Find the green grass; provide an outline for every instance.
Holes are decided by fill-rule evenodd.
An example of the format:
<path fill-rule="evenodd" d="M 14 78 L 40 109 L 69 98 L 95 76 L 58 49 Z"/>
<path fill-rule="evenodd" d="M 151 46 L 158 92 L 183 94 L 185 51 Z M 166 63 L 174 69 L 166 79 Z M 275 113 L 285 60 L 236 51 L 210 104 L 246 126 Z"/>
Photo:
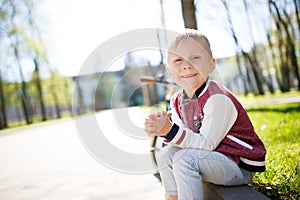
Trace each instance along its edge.
<path fill-rule="evenodd" d="M 279 104 L 260 107 L 250 108 L 247 109 L 250 117 L 257 132 L 264 142 L 267 149 L 267 154 L 266 163 L 267 169 L 265 172 L 256 174 L 250 186 L 265 194 L 272 199 L 300 199 L 300 122 L 300 103 L 295 103 L 291 104 Z"/>

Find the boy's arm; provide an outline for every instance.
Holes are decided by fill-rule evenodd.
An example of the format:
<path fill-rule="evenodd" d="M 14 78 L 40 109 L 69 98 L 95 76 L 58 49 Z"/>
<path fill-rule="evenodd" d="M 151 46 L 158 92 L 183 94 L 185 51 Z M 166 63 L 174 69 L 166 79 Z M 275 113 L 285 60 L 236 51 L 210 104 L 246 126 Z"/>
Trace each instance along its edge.
<path fill-rule="evenodd" d="M 177 118 L 173 118 L 174 113 L 172 113 L 173 126 L 169 133 L 164 137 L 168 143 L 173 144 L 182 148 L 192 148 L 208 150 L 214 150 L 219 144 L 226 135 L 234 123 L 237 117 L 237 111 L 233 103 L 227 96 L 220 94 L 216 94 L 209 98 L 204 107 L 204 116 L 200 130 L 200 133 L 195 133 L 191 130 L 183 126 L 181 121 L 181 119 L 179 123 Z"/>

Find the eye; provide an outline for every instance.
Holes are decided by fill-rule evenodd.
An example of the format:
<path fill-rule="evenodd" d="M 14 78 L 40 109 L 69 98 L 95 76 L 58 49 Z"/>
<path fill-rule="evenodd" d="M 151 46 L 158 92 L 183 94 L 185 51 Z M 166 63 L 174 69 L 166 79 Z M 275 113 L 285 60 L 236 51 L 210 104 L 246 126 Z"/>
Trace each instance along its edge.
<path fill-rule="evenodd" d="M 177 58 L 173 60 L 174 63 L 178 63 L 182 61 L 182 59 L 181 58 Z"/>
<path fill-rule="evenodd" d="M 192 59 L 201 59 L 201 56 L 195 55 L 197 56 L 193 56 Z"/>

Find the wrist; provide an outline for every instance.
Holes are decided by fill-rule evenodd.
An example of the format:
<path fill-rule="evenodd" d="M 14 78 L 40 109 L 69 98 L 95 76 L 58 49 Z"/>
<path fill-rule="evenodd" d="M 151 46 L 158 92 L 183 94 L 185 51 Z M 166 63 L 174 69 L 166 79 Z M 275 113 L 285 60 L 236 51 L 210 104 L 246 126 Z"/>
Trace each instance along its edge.
<path fill-rule="evenodd" d="M 170 121 L 167 123 L 167 127 L 168 125 L 169 127 L 167 130 L 166 134 L 168 134 L 171 130 L 173 125 Z"/>
<path fill-rule="evenodd" d="M 165 136 L 166 135 L 171 131 L 172 127 L 173 124 L 168 120 L 165 124 L 165 125 L 162 130 L 160 134 L 158 135 Z"/>

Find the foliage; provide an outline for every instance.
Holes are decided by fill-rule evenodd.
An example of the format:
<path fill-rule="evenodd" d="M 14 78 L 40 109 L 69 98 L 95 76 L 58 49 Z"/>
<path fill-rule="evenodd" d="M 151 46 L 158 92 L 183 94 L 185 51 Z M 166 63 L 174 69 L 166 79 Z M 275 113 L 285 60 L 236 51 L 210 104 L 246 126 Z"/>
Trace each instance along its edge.
<path fill-rule="evenodd" d="M 231 67 L 236 67 L 237 73 L 233 73 L 227 66 L 223 66 L 223 64 L 227 65 L 227 58 L 221 58 L 226 60 L 219 62 L 221 75 L 225 73 L 231 72 L 232 79 L 224 79 L 226 85 L 230 85 L 240 92 L 247 94 L 254 93 L 262 95 L 267 91 L 273 92 L 277 87 L 283 92 L 288 92 L 291 88 L 296 87 L 300 90 L 299 57 L 299 29 L 300 25 L 299 10 L 299 1 L 293 0 L 262 0 L 252 1 L 248 0 L 236 1 L 221 0 L 213 1 L 205 1 L 195 0 L 197 19 L 199 21 L 212 25 L 212 28 L 221 35 L 221 31 L 230 36 L 231 41 L 235 46 L 236 52 L 234 58 L 230 63 L 235 62 Z M 199 29 L 205 29 L 202 23 Z M 190 13 L 194 12 L 191 5 Z M 205 12 L 209 10 L 213 10 L 216 12 Z"/>
<path fill-rule="evenodd" d="M 255 128 L 267 147 L 267 158 L 266 163 L 267 169 L 265 172 L 256 174 L 252 183 L 251 184 L 252 187 L 260 191 L 272 199 L 299 199 L 300 197 L 300 140 L 300 103 L 296 103 L 292 104 L 288 104 L 272 105 L 247 109 L 249 114 L 252 119 Z"/>
<path fill-rule="evenodd" d="M 57 114 L 54 108 L 56 103 L 58 103 L 63 113 L 62 114 L 70 115 L 72 102 L 72 98 L 74 83 L 71 78 L 61 76 L 57 73 L 53 72 L 50 78 L 41 80 L 41 83 L 43 86 L 44 102 L 47 113 L 49 119 L 57 118 Z M 6 94 L 4 97 L 6 104 L 6 109 L 10 117 L 8 123 L 10 128 L 23 125 L 24 122 L 22 116 L 22 102 L 20 97 L 21 93 L 21 82 L 2 82 L 4 89 L 5 87 Z M 30 103 L 32 106 L 33 123 L 39 122 L 41 121 L 41 117 L 40 102 L 36 87 L 34 77 L 27 84 L 28 93 L 30 96 Z M 57 99 L 54 99 L 54 92 L 56 95 Z M 18 121 L 16 124 L 16 119 Z"/>

